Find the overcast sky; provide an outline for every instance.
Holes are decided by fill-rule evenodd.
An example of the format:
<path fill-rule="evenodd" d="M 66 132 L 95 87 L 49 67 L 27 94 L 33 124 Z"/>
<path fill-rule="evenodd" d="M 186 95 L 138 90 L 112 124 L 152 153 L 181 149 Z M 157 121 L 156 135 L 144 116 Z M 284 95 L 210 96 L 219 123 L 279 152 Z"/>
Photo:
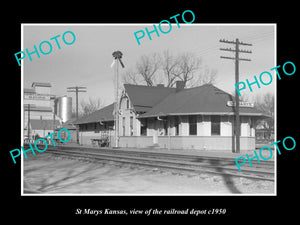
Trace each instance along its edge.
<path fill-rule="evenodd" d="M 186 25 L 182 23 L 179 29 L 175 22 L 170 33 L 166 34 L 161 33 L 159 38 L 154 32 L 152 35 L 153 39 L 149 40 L 147 36 L 140 40 L 142 45 L 138 45 L 133 33 L 144 28 L 152 29 L 153 24 L 129 24 L 125 25 L 117 24 L 65 24 L 61 25 L 55 24 L 23 24 L 23 50 L 34 51 L 33 45 L 39 46 L 42 41 L 51 41 L 53 48 L 49 55 L 40 54 L 40 59 L 34 54 L 30 62 L 27 56 L 22 62 L 23 72 L 23 88 L 31 87 L 32 82 L 49 82 L 52 86 L 51 93 L 58 96 L 67 95 L 74 98 L 75 93 L 67 93 L 67 87 L 76 86 L 87 86 L 87 92 L 79 94 L 79 101 L 90 98 L 101 98 L 106 105 L 112 103 L 114 99 L 114 88 L 113 83 L 114 71 L 110 66 L 113 60 L 112 53 L 118 49 L 122 52 L 125 69 L 120 68 L 120 74 L 128 68 L 134 68 L 138 60 L 142 55 L 157 52 L 161 53 L 166 49 L 175 55 L 180 52 L 192 52 L 202 59 L 203 64 L 218 71 L 216 85 L 220 89 L 232 93 L 234 89 L 235 80 L 234 75 L 235 69 L 233 60 L 220 59 L 220 55 L 233 57 L 235 53 L 218 50 L 220 47 L 227 48 L 235 48 L 232 44 L 219 43 L 220 39 L 234 40 L 238 37 L 240 41 L 253 44 L 253 46 L 241 46 L 242 49 L 251 50 L 253 54 L 240 54 L 244 58 L 251 58 L 250 62 L 240 61 L 240 81 L 247 79 L 254 81 L 253 76 L 269 70 L 275 66 L 275 26 L 271 24 L 240 24 L 236 25 L 196 24 Z M 73 45 L 65 45 L 60 36 L 58 40 L 62 49 L 58 49 L 54 41 L 49 39 L 57 35 L 61 35 L 67 31 L 72 31 L 77 38 Z M 275 91 L 275 78 L 272 84 L 258 88 L 253 86 L 253 92 L 245 91 L 251 100 L 255 95 Z"/>

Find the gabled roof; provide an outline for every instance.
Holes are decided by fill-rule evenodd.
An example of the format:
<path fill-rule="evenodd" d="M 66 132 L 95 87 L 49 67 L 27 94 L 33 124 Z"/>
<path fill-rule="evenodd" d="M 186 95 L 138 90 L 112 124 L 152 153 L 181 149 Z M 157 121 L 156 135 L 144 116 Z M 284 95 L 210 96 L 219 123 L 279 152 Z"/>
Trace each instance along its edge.
<path fill-rule="evenodd" d="M 176 88 L 169 88 L 161 86 L 150 86 L 140 85 L 124 84 L 124 87 L 126 92 L 130 99 L 131 103 L 132 103 L 135 110 L 135 111 L 140 112 L 140 111 L 145 112 L 149 111 L 151 108 L 160 102 L 170 94 L 175 92 Z"/>
<path fill-rule="evenodd" d="M 65 128 L 69 130 L 76 130 L 76 125 L 75 127 L 74 123 L 76 120 L 75 116 L 74 118 L 72 118 L 68 120 L 60 126 L 61 127 L 56 129 L 58 129 Z"/>
<path fill-rule="evenodd" d="M 113 121 L 114 119 L 113 113 L 114 109 L 114 103 L 113 103 L 109 105 L 88 115 L 86 116 L 84 116 L 73 122 L 73 124 L 82 124 L 93 123 L 103 121 L 101 122 Z"/>
<path fill-rule="evenodd" d="M 234 101 L 234 97 L 227 93 L 210 84 L 206 84 L 201 86 L 193 88 L 185 89 L 178 92 L 174 92 L 165 97 L 165 98 L 147 112 L 139 116 L 141 118 L 161 116 L 176 115 L 189 115 L 196 114 L 219 115 L 234 115 L 234 107 L 230 106 L 226 106 L 228 101 Z M 247 107 L 240 107 L 240 115 L 264 116 L 264 114 L 260 111 L 254 107 L 253 108 Z"/>
<path fill-rule="evenodd" d="M 235 107 L 227 106 L 227 101 L 234 101 L 234 97 L 218 88 L 210 84 L 206 84 L 198 87 L 184 89 L 176 92 L 176 88 L 158 87 L 152 87 L 141 85 L 137 85 L 125 84 L 124 87 L 134 107 L 135 111 L 140 112 L 145 112 L 144 114 L 140 114 L 139 118 L 155 117 L 159 116 L 178 115 L 191 115 L 195 114 L 210 115 L 233 115 Z M 113 110 L 114 112 L 114 103 L 109 105 L 86 116 L 79 118 L 78 120 L 73 122 L 73 124 L 85 124 L 89 123 L 114 121 Z M 254 107 L 240 107 L 240 115 L 259 116 L 266 117 L 263 113 Z"/>

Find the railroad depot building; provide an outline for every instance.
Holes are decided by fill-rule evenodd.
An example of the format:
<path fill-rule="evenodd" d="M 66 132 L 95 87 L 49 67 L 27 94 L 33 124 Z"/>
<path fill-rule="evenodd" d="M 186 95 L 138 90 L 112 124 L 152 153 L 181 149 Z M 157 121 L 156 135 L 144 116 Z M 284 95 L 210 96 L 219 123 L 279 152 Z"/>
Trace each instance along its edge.
<path fill-rule="evenodd" d="M 222 150 L 232 150 L 234 139 L 234 113 L 235 108 L 233 104 L 234 97 L 211 84 L 206 84 L 198 87 L 190 88 L 184 88 L 184 82 L 177 81 L 176 88 L 169 88 L 162 85 L 155 86 L 151 86 L 124 84 L 124 90 L 120 99 L 119 110 L 119 146 L 138 148 L 152 147 L 176 149 Z M 113 132 L 114 116 L 113 118 L 114 105 L 112 104 L 97 111 L 86 117 L 81 118 L 73 123 L 79 125 L 80 135 L 86 139 L 80 143 L 88 144 L 87 138 L 99 137 L 105 133 L 109 135 L 110 145 L 114 147 L 114 137 Z M 251 104 L 241 102 L 240 107 L 240 128 L 241 132 L 240 145 L 241 150 L 251 150 L 255 149 L 255 124 L 266 116 Z"/>

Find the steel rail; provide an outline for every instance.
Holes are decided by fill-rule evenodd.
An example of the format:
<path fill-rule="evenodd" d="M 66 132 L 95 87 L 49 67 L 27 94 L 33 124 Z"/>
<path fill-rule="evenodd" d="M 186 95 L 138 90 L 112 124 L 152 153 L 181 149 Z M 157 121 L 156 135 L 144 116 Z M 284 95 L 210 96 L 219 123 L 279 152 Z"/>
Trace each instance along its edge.
<path fill-rule="evenodd" d="M 109 154 L 100 152 L 74 151 L 66 150 L 62 151 L 55 149 L 48 149 L 47 153 L 61 156 L 65 156 L 78 159 L 86 159 L 94 161 L 101 161 L 105 160 L 105 162 L 110 161 L 122 163 L 126 163 L 138 165 L 143 166 L 149 166 L 159 168 L 173 169 L 183 171 L 187 171 L 201 173 L 208 173 L 217 174 L 225 176 L 231 176 L 248 178 L 250 179 L 274 181 L 274 173 L 272 172 L 250 169 L 252 170 L 243 170 L 240 172 L 235 168 L 224 167 L 221 165 L 214 165 L 204 164 L 200 162 L 198 163 L 185 162 L 178 160 L 180 159 L 174 160 L 166 159 L 158 158 L 160 159 L 145 157 L 140 157 L 124 155 Z"/>
<path fill-rule="evenodd" d="M 230 162 L 234 163 L 231 165 L 235 165 L 234 159 L 229 157 L 213 157 L 209 156 L 189 155 L 179 154 L 175 153 L 155 152 L 136 151 L 126 150 L 121 150 L 104 148 L 104 149 L 89 148 L 75 147 L 77 148 L 72 148 L 72 150 L 76 149 L 81 150 L 87 152 L 91 151 L 93 152 L 97 152 L 113 154 L 132 155 L 142 155 L 148 157 L 157 157 L 161 158 L 162 157 L 180 158 L 180 160 L 186 159 L 187 160 L 206 160 L 215 161 Z M 269 166 L 274 167 L 274 161 L 264 161 L 263 163 L 259 163 L 253 160 L 252 164 L 256 166 L 263 167 Z M 61 149 L 64 150 L 68 150 L 71 148 L 63 146 Z M 247 165 L 242 165 L 245 166 L 249 166 Z"/>

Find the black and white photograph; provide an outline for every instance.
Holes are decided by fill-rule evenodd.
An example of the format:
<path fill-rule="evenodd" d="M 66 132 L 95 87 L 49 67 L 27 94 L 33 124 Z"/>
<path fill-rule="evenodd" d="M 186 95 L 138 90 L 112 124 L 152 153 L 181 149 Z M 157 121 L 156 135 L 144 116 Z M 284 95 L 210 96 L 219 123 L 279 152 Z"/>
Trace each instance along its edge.
<path fill-rule="evenodd" d="M 298 131 L 297 90 L 297 18 L 296 5 L 289 2 L 274 3 L 250 2 L 198 2 L 193 6 L 182 3 L 126 2 L 87 2 L 40 2 L 36 4 L 32 2 L 8 3 L 2 18 L 3 55 L 2 128 L 3 139 L 2 162 L 4 178 L 1 183 L 4 188 L 3 213 L 5 221 L 15 222 L 17 218 L 22 218 L 22 223 L 73 223 L 96 224 L 120 222 L 124 223 L 137 221 L 161 223 L 164 218 L 169 223 L 193 222 L 215 224 L 217 219 L 223 223 L 240 223 L 248 220 L 254 223 L 271 223 L 285 217 L 292 222 L 297 215 L 297 207 L 292 205 L 297 195 L 298 153 L 296 144 Z"/>
<path fill-rule="evenodd" d="M 272 68 L 276 67 L 276 24 L 190 24 L 183 22 L 179 24 L 167 22 L 157 24 L 22 24 L 23 50 L 19 55 L 18 62 L 22 64 L 23 91 L 22 136 L 24 149 L 30 149 L 21 155 L 23 166 L 22 176 L 23 182 L 22 190 L 24 195 L 276 195 L 276 149 L 271 145 L 275 140 L 275 115 L 276 81 Z"/>

